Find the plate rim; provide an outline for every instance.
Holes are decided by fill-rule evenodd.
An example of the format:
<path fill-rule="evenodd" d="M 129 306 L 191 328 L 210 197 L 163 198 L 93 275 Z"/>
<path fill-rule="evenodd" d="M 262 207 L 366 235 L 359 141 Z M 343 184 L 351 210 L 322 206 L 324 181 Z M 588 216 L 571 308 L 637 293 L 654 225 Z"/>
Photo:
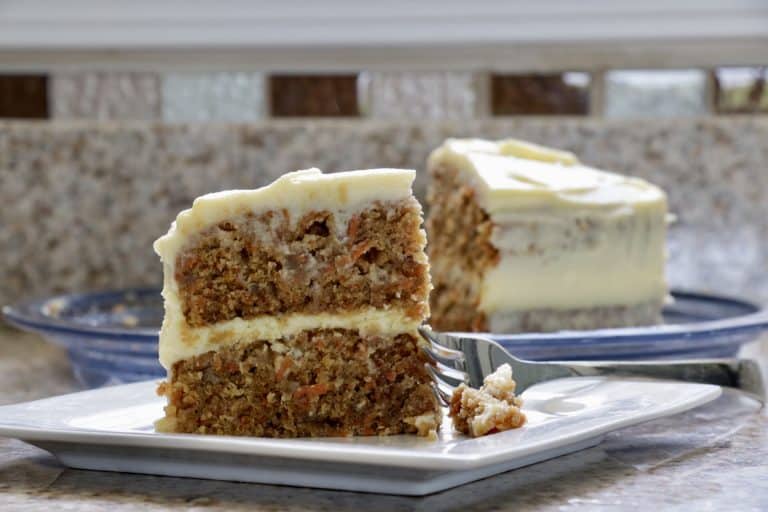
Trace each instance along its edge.
<path fill-rule="evenodd" d="M 676 338 L 683 336 L 697 338 L 754 330 L 768 330 L 768 308 L 752 300 L 729 295 L 704 292 L 683 288 L 673 288 L 669 290 L 672 296 L 697 298 L 736 304 L 754 312 L 723 319 L 683 324 L 667 324 L 633 327 L 624 327 L 588 330 L 566 330 L 543 333 L 518 333 L 512 334 L 479 332 L 465 332 L 455 333 L 465 336 L 484 336 L 512 346 L 519 344 L 545 342 L 551 345 L 557 344 L 570 345 L 577 339 L 586 340 L 595 345 L 620 342 L 630 338 L 634 340 Z M 133 294 L 160 294 L 161 289 L 152 287 L 130 288 L 55 295 L 50 297 L 33 299 L 2 307 L 3 316 L 9 323 L 23 329 L 45 334 L 62 334 L 86 337 L 101 337 L 130 338 L 138 342 L 156 342 L 159 329 L 139 328 L 106 327 L 78 324 L 45 315 L 41 311 L 46 304 L 58 300 L 89 299 L 94 300 L 100 297 Z"/>
<path fill-rule="evenodd" d="M 511 347 L 533 343 L 546 343 L 548 347 L 571 346 L 576 341 L 597 345 L 621 343 L 629 340 L 634 341 L 663 341 L 671 339 L 701 340 L 710 337 L 745 332 L 768 330 L 768 308 L 749 300 L 727 295 L 702 292 L 675 288 L 670 291 L 674 296 L 695 298 L 737 304 L 754 312 L 723 319 L 681 324 L 662 324 L 646 326 L 610 328 L 590 330 L 567 330 L 543 333 L 519 333 L 513 334 L 461 332 L 455 334 L 467 337 L 478 336 L 490 337 L 502 344 L 507 344 Z M 725 346 L 732 343 L 726 341 Z"/>
<path fill-rule="evenodd" d="M 74 323 L 44 314 L 42 310 L 46 305 L 55 301 L 66 300 L 81 300 L 86 299 L 95 300 L 101 297 L 117 297 L 132 294 L 148 295 L 153 294 L 161 295 L 161 289 L 153 287 L 135 287 L 112 290 L 101 290 L 67 294 L 60 294 L 43 298 L 36 298 L 9 305 L 3 305 L 2 310 L 3 316 L 8 322 L 21 328 L 43 333 L 54 331 L 61 333 L 93 337 L 128 337 L 135 338 L 141 341 L 156 341 L 159 333 L 159 327 L 155 328 L 105 327 Z"/>

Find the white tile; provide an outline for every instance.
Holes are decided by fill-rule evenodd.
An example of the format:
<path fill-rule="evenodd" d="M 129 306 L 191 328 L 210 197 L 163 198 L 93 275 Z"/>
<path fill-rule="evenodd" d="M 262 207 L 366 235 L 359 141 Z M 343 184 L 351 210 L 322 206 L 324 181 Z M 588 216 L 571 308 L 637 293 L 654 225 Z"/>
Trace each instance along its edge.
<path fill-rule="evenodd" d="M 468 119 L 476 117 L 478 97 L 475 75 L 469 72 L 372 72 L 361 74 L 361 110 L 373 118 L 388 119 Z"/>
<path fill-rule="evenodd" d="M 701 70 L 622 70 L 606 72 L 605 77 L 605 94 L 604 115 L 609 118 L 654 117 L 677 117 L 705 115 L 708 111 L 706 96 L 706 73 Z"/>
<path fill-rule="evenodd" d="M 220 121 L 252 121 L 262 118 L 265 112 L 264 77 L 259 73 L 231 72 L 213 72 L 209 73 L 181 73 L 164 75 L 162 82 L 162 120 L 173 122 Z"/>
<path fill-rule="evenodd" d="M 160 113 L 160 80 L 158 74 L 147 72 L 107 72 L 85 71 L 67 71 L 53 74 L 50 87 L 50 98 L 52 109 L 52 118 L 57 119 L 135 120 L 158 120 Z"/>

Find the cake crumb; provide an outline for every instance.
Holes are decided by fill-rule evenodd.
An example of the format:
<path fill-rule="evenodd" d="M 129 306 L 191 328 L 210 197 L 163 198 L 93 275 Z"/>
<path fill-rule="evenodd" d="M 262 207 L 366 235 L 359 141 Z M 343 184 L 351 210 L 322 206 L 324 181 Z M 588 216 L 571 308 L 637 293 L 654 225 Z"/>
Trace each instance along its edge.
<path fill-rule="evenodd" d="M 508 364 L 504 364 L 491 374 L 485 377 L 484 382 L 480 389 L 473 389 L 463 384 L 454 390 L 450 404 L 449 414 L 453 421 L 454 428 L 466 435 L 476 437 L 520 427 L 525 423 L 526 417 L 520 409 L 523 401 L 514 394 L 516 384 L 512 376 L 512 369 Z"/>
<path fill-rule="evenodd" d="M 429 413 L 403 419 L 408 424 L 413 425 L 417 431 L 417 435 L 421 436 L 433 441 L 438 439 L 437 430 L 440 425 L 440 419 L 439 414 L 433 413 Z"/>

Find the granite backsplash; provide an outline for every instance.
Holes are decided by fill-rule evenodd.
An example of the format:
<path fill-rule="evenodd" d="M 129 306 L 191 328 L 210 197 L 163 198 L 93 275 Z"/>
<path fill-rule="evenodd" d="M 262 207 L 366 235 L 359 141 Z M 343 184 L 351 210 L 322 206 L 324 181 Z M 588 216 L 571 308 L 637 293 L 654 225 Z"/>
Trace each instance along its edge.
<path fill-rule="evenodd" d="M 669 236 L 669 280 L 673 286 L 753 297 L 768 303 L 768 117 L 726 117 L 701 120 L 502 119 L 473 121 L 406 123 L 356 120 L 312 121 L 268 121 L 253 125 L 124 123 L 0 122 L 0 304 L 49 293 L 161 284 L 161 266 L 150 244 L 166 230 L 178 211 L 188 207 L 196 196 L 219 189 L 260 187 L 286 171 L 315 166 L 328 171 L 376 167 L 405 167 L 418 169 L 416 192 L 423 199 L 426 180 L 423 164 L 430 150 L 448 136 L 517 137 L 572 150 L 587 163 L 649 179 L 667 189 L 677 219 Z"/>

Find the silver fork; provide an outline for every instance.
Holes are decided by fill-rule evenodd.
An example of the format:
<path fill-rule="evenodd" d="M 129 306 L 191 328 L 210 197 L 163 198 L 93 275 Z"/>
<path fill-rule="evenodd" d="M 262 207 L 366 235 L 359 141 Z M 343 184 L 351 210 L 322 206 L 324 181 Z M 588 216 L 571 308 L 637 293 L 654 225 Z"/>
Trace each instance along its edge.
<path fill-rule="evenodd" d="M 711 384 L 735 388 L 750 394 L 765 403 L 765 390 L 759 365 L 755 361 L 746 359 L 721 359 L 645 362 L 537 362 L 521 360 L 513 356 L 495 341 L 481 337 L 463 337 L 436 332 L 424 325 L 418 330 L 430 345 L 424 349 L 435 362 L 434 366 L 426 365 L 437 384 L 438 397 L 445 403 L 450 402 L 450 393 L 457 386 L 464 383 L 472 387 L 481 387 L 484 378 L 504 363 L 511 365 L 518 395 L 534 384 L 560 378 L 582 376 L 615 376 L 652 378 Z"/>

